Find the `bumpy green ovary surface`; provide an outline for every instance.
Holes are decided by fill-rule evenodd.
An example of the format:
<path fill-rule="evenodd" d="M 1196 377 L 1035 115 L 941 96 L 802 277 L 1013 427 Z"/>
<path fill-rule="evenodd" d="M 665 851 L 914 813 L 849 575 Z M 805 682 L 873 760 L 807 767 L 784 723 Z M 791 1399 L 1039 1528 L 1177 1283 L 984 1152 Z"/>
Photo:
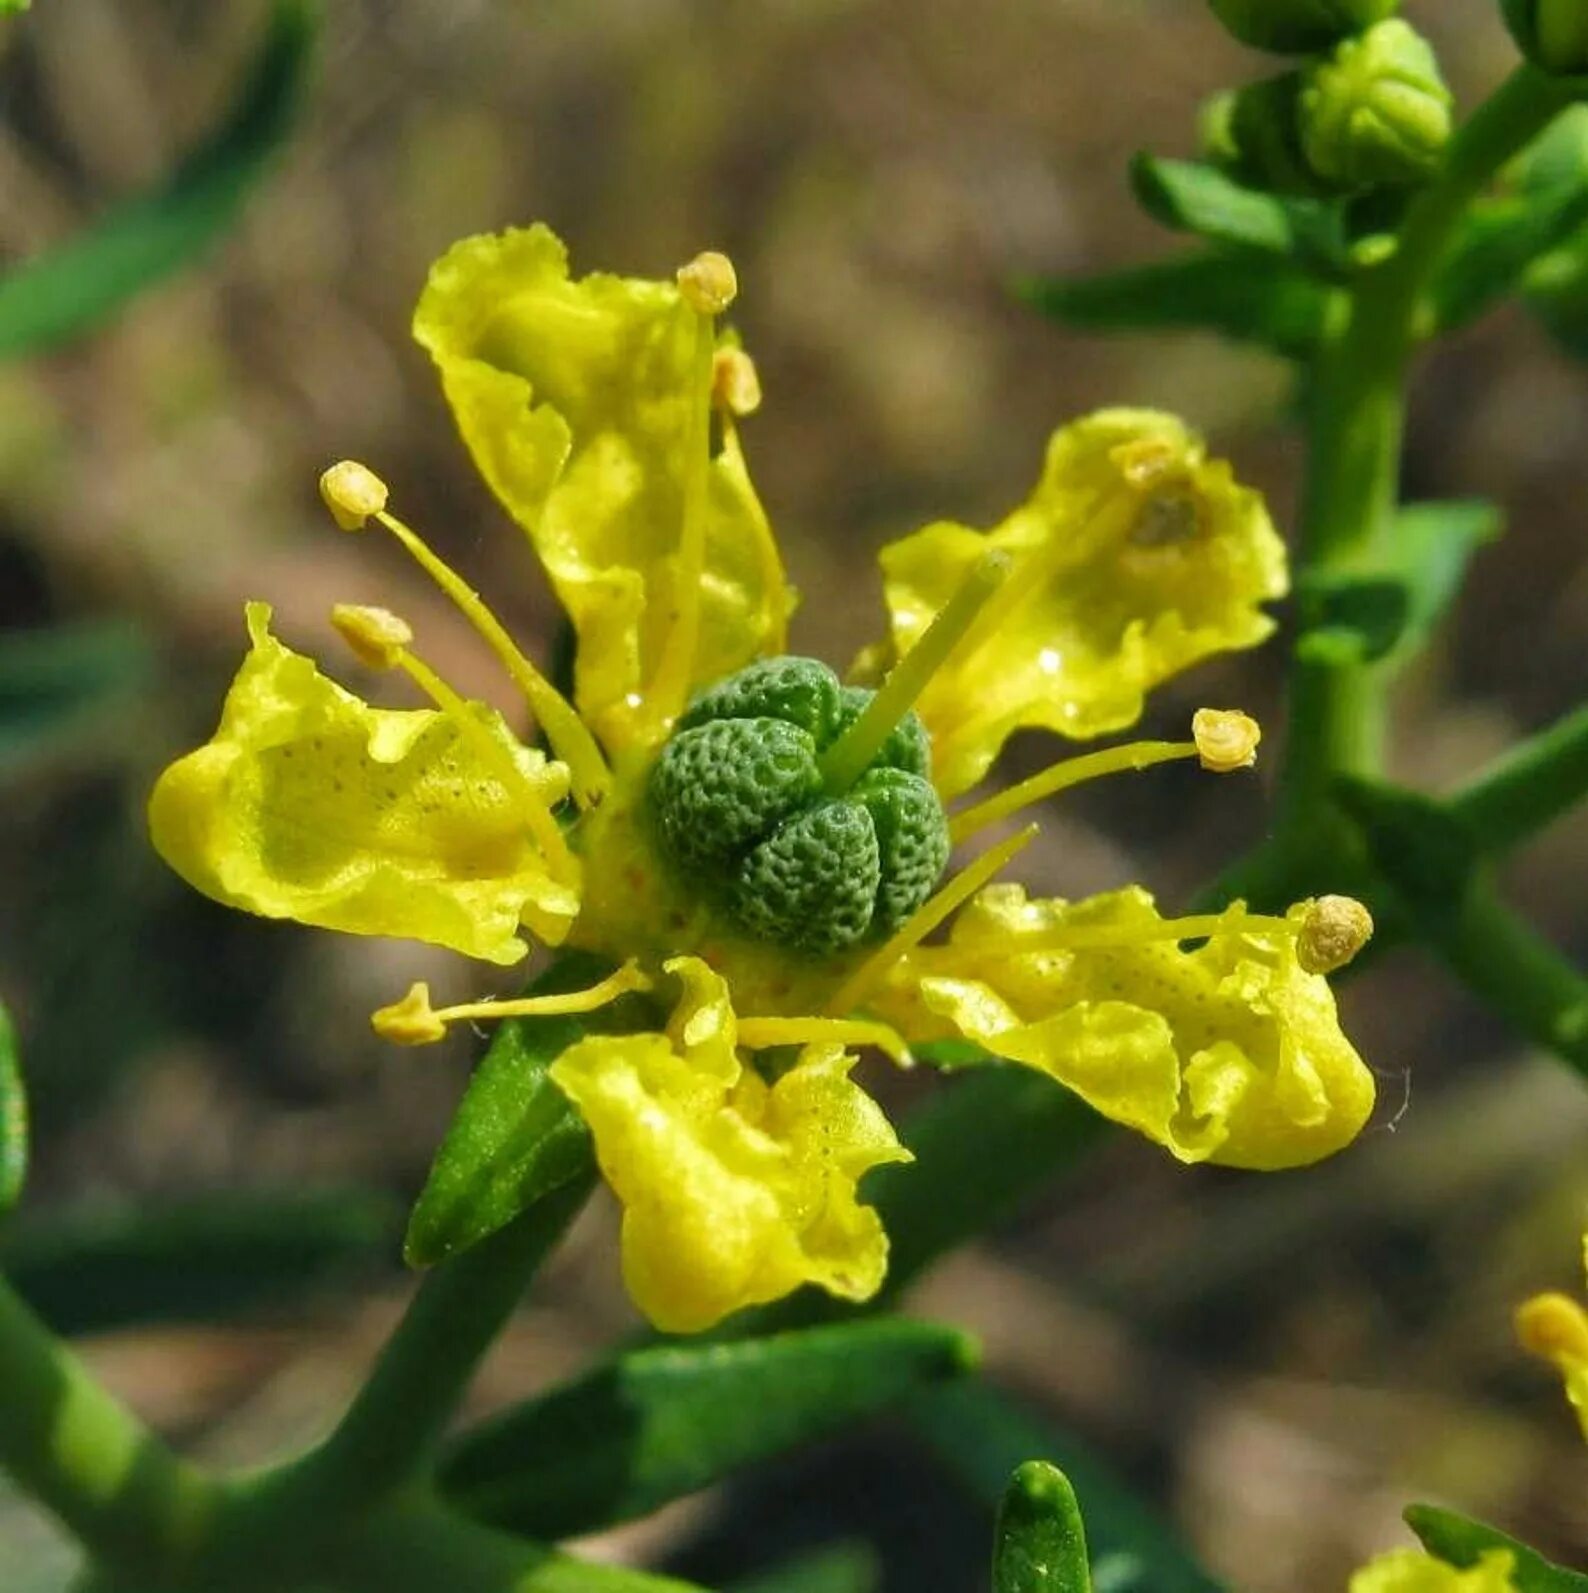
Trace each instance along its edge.
<path fill-rule="evenodd" d="M 813 659 L 782 657 L 760 661 L 709 688 L 692 703 L 652 770 L 648 793 L 662 849 L 688 889 L 702 894 L 751 936 L 818 955 L 897 929 L 932 894 L 950 851 L 946 817 L 930 780 L 930 748 L 923 726 L 912 712 L 895 728 L 872 763 L 848 792 L 824 791 L 819 758 L 865 709 L 873 693 L 841 685 L 830 669 Z"/>

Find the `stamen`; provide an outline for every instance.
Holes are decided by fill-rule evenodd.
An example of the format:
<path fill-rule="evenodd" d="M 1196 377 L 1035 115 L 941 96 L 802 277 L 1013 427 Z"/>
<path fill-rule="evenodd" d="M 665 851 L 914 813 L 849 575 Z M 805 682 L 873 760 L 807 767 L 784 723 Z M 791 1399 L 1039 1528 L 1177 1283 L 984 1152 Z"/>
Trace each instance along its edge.
<path fill-rule="evenodd" d="M 755 412 L 762 403 L 762 390 L 757 370 L 750 356 L 741 348 L 726 346 L 714 350 L 712 380 L 712 403 L 727 416 L 741 418 Z"/>
<path fill-rule="evenodd" d="M 829 1018 L 740 1018 L 737 1025 L 739 1045 L 754 1050 L 778 1046 L 830 1042 L 848 1047 L 875 1046 L 901 1067 L 913 1066 L 913 1060 L 904 1041 L 892 1027 L 878 1022 Z"/>
<path fill-rule="evenodd" d="M 413 631 L 405 621 L 387 609 L 365 605 L 335 604 L 331 612 L 331 623 L 361 662 L 372 669 L 387 670 L 398 667 L 403 650 L 413 641 Z"/>
<path fill-rule="evenodd" d="M 474 1002 L 436 1010 L 431 1007 L 428 985 L 417 981 L 400 1001 L 373 1013 L 371 1021 L 377 1034 L 398 1044 L 427 1045 L 443 1038 L 448 1024 L 461 1021 L 580 1014 L 594 1011 L 631 992 L 650 990 L 651 982 L 631 960 L 598 984 L 581 991 L 511 1000 Z"/>
<path fill-rule="evenodd" d="M 611 777 L 596 741 L 573 708 L 519 649 L 476 591 L 408 526 L 385 510 L 386 489 L 372 473 L 354 461 L 341 461 L 321 476 L 321 491 L 339 526 L 349 530 L 361 529 L 371 517 L 391 533 L 444 592 L 491 648 L 529 703 L 559 759 L 569 766 L 575 798 L 582 808 L 597 805 L 608 789 Z M 366 487 L 372 482 L 379 490 L 377 495 Z"/>
<path fill-rule="evenodd" d="M 897 663 L 864 711 L 821 757 L 820 768 L 825 790 L 837 796 L 850 788 L 871 763 L 891 733 L 968 632 L 976 618 L 1007 579 L 1013 563 L 1008 554 L 994 550 L 982 556 L 915 645 Z"/>
<path fill-rule="evenodd" d="M 1228 773 L 1251 767 L 1256 763 L 1256 751 L 1261 739 L 1261 729 L 1257 721 L 1239 710 L 1217 710 L 1203 707 L 1194 714 L 1192 724 L 1193 739 L 1204 769 L 1217 773 Z"/>
<path fill-rule="evenodd" d="M 1374 923 L 1368 908 L 1355 898 L 1339 895 L 1325 895 L 1312 902 L 1302 923 L 1297 947 L 1298 961 L 1305 971 L 1316 974 L 1328 974 L 1348 965 L 1372 938 Z"/>
<path fill-rule="evenodd" d="M 1035 836 L 1039 827 L 1033 824 L 989 849 L 946 883 L 876 952 L 853 973 L 829 1003 L 829 1011 L 840 1014 L 852 1011 L 895 963 L 912 950 L 1009 863 Z"/>

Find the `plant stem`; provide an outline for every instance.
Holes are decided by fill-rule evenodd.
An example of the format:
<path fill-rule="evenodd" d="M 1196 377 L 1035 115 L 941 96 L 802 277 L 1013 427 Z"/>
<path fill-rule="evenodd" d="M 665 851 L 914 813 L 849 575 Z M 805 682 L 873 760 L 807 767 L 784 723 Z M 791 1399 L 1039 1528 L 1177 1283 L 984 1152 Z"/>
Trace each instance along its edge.
<path fill-rule="evenodd" d="M 160 1579 L 174 1574 L 186 1563 L 213 1515 L 217 1499 L 213 1485 L 196 1469 L 179 1460 L 130 1411 L 103 1389 L 4 1281 L 0 1279 L 0 1464 L 69 1528 L 91 1554 L 139 1576 Z"/>
<path fill-rule="evenodd" d="M 1514 747 L 1455 794 L 1448 803 L 1452 812 L 1467 825 L 1487 853 L 1497 853 L 1532 836 L 1577 805 L 1588 793 L 1588 710 L 1587 706 L 1571 712 L 1554 725 Z"/>

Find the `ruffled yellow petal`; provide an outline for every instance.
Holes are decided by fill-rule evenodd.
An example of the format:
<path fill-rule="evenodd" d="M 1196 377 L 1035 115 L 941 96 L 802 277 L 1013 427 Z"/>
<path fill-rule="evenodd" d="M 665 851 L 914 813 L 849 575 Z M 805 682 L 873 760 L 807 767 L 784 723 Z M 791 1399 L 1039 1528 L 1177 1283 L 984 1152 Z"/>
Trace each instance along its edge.
<path fill-rule="evenodd" d="M 1514 1557 L 1507 1549 L 1485 1550 L 1475 1566 L 1462 1570 L 1417 1549 L 1399 1549 L 1380 1556 L 1353 1574 L 1348 1585 L 1350 1593 L 1517 1593 L 1513 1579 Z"/>
<path fill-rule="evenodd" d="M 1286 556 L 1259 494 L 1237 483 L 1227 462 L 1206 459 L 1203 442 L 1171 415 L 1121 409 L 1097 412 L 1056 432 L 1049 445 L 1043 476 L 1030 500 L 989 533 L 940 522 L 883 549 L 882 564 L 894 655 L 908 651 L 989 548 L 1002 549 L 1018 560 L 1012 578 L 950 663 L 936 675 L 916 706 L 933 738 L 934 778 L 946 795 L 961 792 L 981 778 L 1009 734 L 1020 727 L 1044 727 L 1078 739 L 1120 730 L 1139 718 L 1147 690 L 1207 656 L 1260 642 L 1274 627 L 1259 605 L 1285 593 Z"/>
<path fill-rule="evenodd" d="M 625 1279 L 633 1299 L 654 1324 L 669 1332 L 701 1332 L 735 1310 L 779 1298 L 807 1282 L 847 1299 L 862 1300 L 875 1293 L 885 1276 L 887 1244 L 879 1217 L 856 1196 L 859 1179 L 874 1165 L 909 1159 L 877 1105 L 848 1077 L 855 1060 L 836 1045 L 811 1045 L 772 1086 L 737 1059 L 735 1021 L 724 982 L 698 959 L 682 958 L 667 964 L 685 982 L 686 994 L 668 1033 L 586 1038 L 565 1051 L 550 1074 L 590 1124 L 602 1169 L 624 1208 L 622 1247 Z"/>
<path fill-rule="evenodd" d="M 446 713 L 374 709 L 319 673 L 313 661 L 288 649 L 270 633 L 268 605 L 249 604 L 247 615 L 252 646 L 231 688 L 214 738 L 163 772 L 149 802 L 150 831 L 157 850 L 191 885 L 218 901 L 256 913 L 350 933 L 409 937 L 506 965 L 529 949 L 517 931 L 526 924 L 548 942 L 560 942 L 579 907 L 576 880 L 553 877 L 524 817 L 526 800 L 548 808 L 567 796 L 567 771 L 517 743 L 498 716 L 482 708 L 469 734 Z"/>
<path fill-rule="evenodd" d="M 945 947 L 923 948 L 895 969 L 877 1005 L 911 1040 L 954 1031 L 999 1056 L 1045 1071 L 1107 1116 L 1145 1134 L 1181 1160 L 1268 1170 L 1310 1163 L 1344 1147 L 1363 1128 L 1374 1102 L 1373 1078 L 1341 1030 L 1328 984 L 1299 966 L 1294 935 L 1233 927 L 1192 950 L 1150 936 L 1160 920 L 1149 895 L 1136 886 L 1076 903 L 1029 899 L 1019 885 L 996 885 L 985 890 L 959 915 Z M 1065 933 L 1105 929 L 1144 936 L 1135 944 L 1054 950 Z"/>
<path fill-rule="evenodd" d="M 460 241 L 434 267 L 415 315 L 414 335 L 434 356 L 460 431 L 486 481 L 530 536 L 577 631 L 576 699 L 580 710 L 614 751 L 639 732 L 641 709 L 678 609 L 677 574 L 692 415 L 707 400 L 711 365 L 696 371 L 696 318 L 674 284 L 597 274 L 571 281 L 565 247 L 547 227 L 538 226 Z M 778 553 L 732 433 L 708 467 L 701 621 L 689 679 L 706 683 L 782 646 L 789 601 Z"/>

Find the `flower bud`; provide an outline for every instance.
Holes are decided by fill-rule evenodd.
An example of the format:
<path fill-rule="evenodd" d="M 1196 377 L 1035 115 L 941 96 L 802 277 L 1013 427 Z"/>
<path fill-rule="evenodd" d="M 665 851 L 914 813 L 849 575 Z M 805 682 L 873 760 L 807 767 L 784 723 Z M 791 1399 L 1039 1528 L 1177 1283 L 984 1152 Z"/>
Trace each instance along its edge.
<path fill-rule="evenodd" d="M 1245 185 L 1276 193 L 1311 197 L 1327 191 L 1306 159 L 1301 140 L 1299 111 L 1304 76 L 1298 71 L 1291 71 L 1217 96 L 1205 105 L 1198 123 L 1203 154 Z"/>
<path fill-rule="evenodd" d="M 1239 40 L 1254 47 L 1281 54 L 1303 54 L 1321 51 L 1397 12 L 1401 0 L 1210 0 L 1211 7 L 1224 26 Z"/>
<path fill-rule="evenodd" d="M 1413 184 L 1427 180 L 1436 171 L 1452 131 L 1452 99 L 1431 46 L 1406 23 L 1397 19 L 1381 23 L 1337 48 L 1332 57 L 1308 71 L 1300 103 L 1300 134 L 1306 158 L 1317 175 L 1343 190 Z"/>
<path fill-rule="evenodd" d="M 1588 7 L 1583 0 L 1501 0 L 1507 24 L 1525 56 L 1535 65 L 1548 73 L 1565 76 L 1588 74 Z"/>

